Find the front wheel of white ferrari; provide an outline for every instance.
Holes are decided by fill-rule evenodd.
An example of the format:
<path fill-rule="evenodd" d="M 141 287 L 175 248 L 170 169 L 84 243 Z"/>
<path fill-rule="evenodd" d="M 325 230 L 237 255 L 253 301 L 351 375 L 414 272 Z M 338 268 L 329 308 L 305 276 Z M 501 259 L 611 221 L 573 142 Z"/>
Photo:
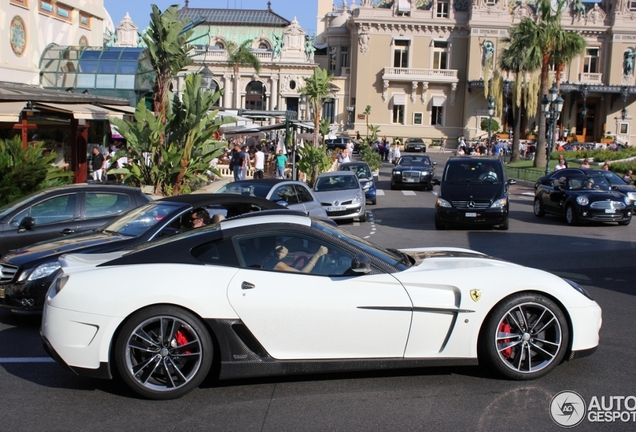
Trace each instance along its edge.
<path fill-rule="evenodd" d="M 197 317 L 181 308 L 170 306 L 155 306 L 136 312 L 122 328 L 115 343 L 115 363 L 118 371 L 124 382 L 134 391 L 142 396 L 150 399 L 163 400 L 179 398 L 200 385 L 207 375 L 211 367 L 213 355 L 213 346 L 208 331 Z"/>
<path fill-rule="evenodd" d="M 480 363 L 484 362 L 506 378 L 518 380 L 536 379 L 547 374 L 562 362 L 569 345 L 569 331 L 567 319 L 558 305 L 548 298 L 539 294 L 519 294 L 510 297 L 493 310 L 484 327 L 480 339 Z"/>

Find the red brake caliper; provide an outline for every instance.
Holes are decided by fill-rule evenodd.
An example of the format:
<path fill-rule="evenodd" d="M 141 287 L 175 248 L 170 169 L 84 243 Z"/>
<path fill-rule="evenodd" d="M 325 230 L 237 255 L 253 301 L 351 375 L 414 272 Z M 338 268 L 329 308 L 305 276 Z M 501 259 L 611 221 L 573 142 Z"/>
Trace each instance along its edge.
<path fill-rule="evenodd" d="M 186 345 L 189 341 L 181 330 L 178 330 L 176 334 L 176 338 L 175 338 L 178 345 L 179 346 Z M 191 352 L 192 351 L 186 350 L 185 349 L 184 354 L 190 354 Z"/>
<path fill-rule="evenodd" d="M 499 331 L 503 333 L 510 333 L 511 329 L 510 325 L 502 322 L 499 327 Z M 510 358 L 510 357 L 512 353 L 512 348 L 507 348 L 502 351 L 502 355 L 506 358 Z M 504 339 L 499 342 L 506 344 L 504 343 L 507 343 L 511 341 L 508 339 Z"/>

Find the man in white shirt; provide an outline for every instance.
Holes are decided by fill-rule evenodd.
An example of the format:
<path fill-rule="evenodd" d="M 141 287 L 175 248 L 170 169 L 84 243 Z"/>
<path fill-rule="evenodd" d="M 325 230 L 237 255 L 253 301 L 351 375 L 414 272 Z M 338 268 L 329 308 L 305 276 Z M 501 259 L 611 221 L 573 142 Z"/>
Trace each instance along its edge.
<path fill-rule="evenodd" d="M 257 145 L 256 148 L 257 151 L 254 155 L 254 162 L 255 170 L 253 178 L 260 179 L 264 178 L 264 170 L 265 156 L 262 150 L 261 145 Z"/>
<path fill-rule="evenodd" d="M 349 154 L 349 150 L 347 149 L 345 149 L 341 151 L 338 157 L 338 162 L 340 163 L 344 163 L 351 162 L 351 160 Z"/>

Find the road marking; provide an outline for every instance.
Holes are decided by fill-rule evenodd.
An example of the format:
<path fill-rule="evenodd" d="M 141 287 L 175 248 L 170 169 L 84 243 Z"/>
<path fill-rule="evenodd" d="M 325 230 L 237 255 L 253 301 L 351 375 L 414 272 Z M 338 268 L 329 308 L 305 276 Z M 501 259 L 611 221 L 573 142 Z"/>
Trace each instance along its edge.
<path fill-rule="evenodd" d="M 385 194 L 384 190 L 376 190 L 376 195 L 379 196 L 384 196 Z"/>
<path fill-rule="evenodd" d="M 0 356 L 0 364 L 5 363 L 50 363 L 55 361 L 52 358 L 48 357 L 11 357 L 1 358 Z"/>
<path fill-rule="evenodd" d="M 408 196 L 416 195 L 416 192 L 415 191 L 407 190 L 403 190 L 402 193 L 403 195 Z"/>

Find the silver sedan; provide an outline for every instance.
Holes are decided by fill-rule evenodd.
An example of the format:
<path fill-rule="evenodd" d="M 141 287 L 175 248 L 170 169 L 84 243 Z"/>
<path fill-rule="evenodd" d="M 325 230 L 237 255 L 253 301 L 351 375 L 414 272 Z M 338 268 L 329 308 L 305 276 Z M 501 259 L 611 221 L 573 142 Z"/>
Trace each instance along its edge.
<path fill-rule="evenodd" d="M 349 219 L 358 218 L 360 222 L 366 222 L 366 204 L 365 195 L 355 173 L 342 171 L 324 173 L 318 176 L 313 191 L 330 219 Z"/>

